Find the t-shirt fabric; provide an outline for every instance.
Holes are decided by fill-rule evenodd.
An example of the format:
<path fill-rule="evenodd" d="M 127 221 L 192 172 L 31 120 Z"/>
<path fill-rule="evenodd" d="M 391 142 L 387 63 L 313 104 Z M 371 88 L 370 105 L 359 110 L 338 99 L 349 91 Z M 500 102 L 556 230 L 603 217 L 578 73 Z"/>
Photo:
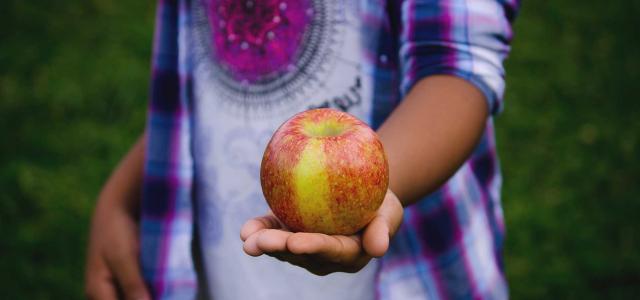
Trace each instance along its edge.
<path fill-rule="evenodd" d="M 195 201 L 200 237 L 200 244 L 208 294 L 214 299 L 319 299 L 349 300 L 374 298 L 375 261 L 356 274 L 338 273 L 320 277 L 298 267 L 264 256 L 253 258 L 242 252 L 242 242 L 238 237 L 242 224 L 251 218 L 267 213 L 268 208 L 260 187 L 259 172 L 263 152 L 273 132 L 294 113 L 314 107 L 343 105 L 344 109 L 363 119 L 369 119 L 372 103 L 372 74 L 362 69 L 362 22 L 355 2 L 346 0 L 338 1 L 213 1 L 192 3 L 191 52 L 195 62 L 193 73 L 193 158 L 195 166 Z"/>
<path fill-rule="evenodd" d="M 321 278 L 269 257 L 252 258 L 242 252 L 238 233 L 243 222 L 268 210 L 259 186 L 259 163 L 268 139 L 277 126 L 296 112 L 317 107 L 331 107 L 352 113 L 376 129 L 417 81 L 432 74 L 447 74 L 465 79 L 482 91 L 493 115 L 501 110 L 504 85 L 502 62 L 508 53 L 512 22 L 519 4 L 515 1 L 471 0 L 409 1 L 271 0 L 169 0 L 159 1 L 153 59 L 153 71 L 148 121 L 141 221 L 141 260 L 143 275 L 156 299 L 264 299 L 276 297 L 287 299 L 502 299 L 508 297 L 502 262 L 504 228 L 500 197 L 501 178 L 495 147 L 492 118 L 488 119 L 485 134 L 472 154 L 451 179 L 436 192 L 406 209 L 404 221 L 387 254 L 356 274 L 334 274 Z M 420 134 L 429 134 L 426 127 Z"/>

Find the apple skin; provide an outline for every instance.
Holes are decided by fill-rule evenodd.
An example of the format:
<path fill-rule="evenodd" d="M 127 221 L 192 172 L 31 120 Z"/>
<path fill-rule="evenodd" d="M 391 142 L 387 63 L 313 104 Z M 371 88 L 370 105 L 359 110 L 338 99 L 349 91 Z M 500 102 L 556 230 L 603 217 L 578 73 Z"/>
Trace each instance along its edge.
<path fill-rule="evenodd" d="M 261 185 L 264 196 L 275 216 L 292 231 L 315 232 L 329 234 L 351 235 L 360 230 L 373 219 L 387 192 L 389 176 L 388 162 L 381 142 L 375 132 L 363 122 L 351 115 L 337 110 L 323 108 L 304 111 L 294 116 L 281 125 L 276 131 L 265 149 L 260 172 Z"/>

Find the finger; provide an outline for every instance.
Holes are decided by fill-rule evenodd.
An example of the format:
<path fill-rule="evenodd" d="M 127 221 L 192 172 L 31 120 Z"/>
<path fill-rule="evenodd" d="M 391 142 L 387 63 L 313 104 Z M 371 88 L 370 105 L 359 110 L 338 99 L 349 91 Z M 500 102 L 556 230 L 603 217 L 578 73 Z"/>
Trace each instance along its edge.
<path fill-rule="evenodd" d="M 372 256 L 376 257 L 380 257 L 384 255 L 388 249 L 390 236 L 390 231 L 389 227 L 387 223 L 382 217 L 376 216 L 368 225 L 363 236 L 364 243 L 364 248 L 367 253 Z"/>
<path fill-rule="evenodd" d="M 328 235 L 316 233 L 307 233 L 301 232 L 292 234 L 287 241 L 287 249 L 294 254 L 312 254 L 332 262 L 343 263 L 351 262 L 356 260 L 362 252 L 360 240 L 357 236 Z"/>
<path fill-rule="evenodd" d="M 247 254 L 254 257 L 262 255 L 264 253 L 257 245 L 258 238 L 265 229 L 262 229 L 258 231 L 253 233 L 247 237 L 243 244 L 243 251 Z"/>
<path fill-rule="evenodd" d="M 111 257 L 107 257 L 107 263 L 112 271 L 120 288 L 126 299 L 150 299 L 150 297 L 140 271 L 140 266 L 138 260 L 137 251 L 117 251 Z"/>
<path fill-rule="evenodd" d="M 102 279 L 97 279 L 87 283 L 86 291 L 85 291 L 87 299 L 96 300 L 117 300 L 117 294 L 116 289 L 114 283 L 110 280 L 106 278 L 100 278 Z"/>
<path fill-rule="evenodd" d="M 150 297 L 140 272 L 139 265 L 136 259 L 122 259 L 120 262 L 116 261 L 113 267 L 116 279 L 126 299 L 134 299 L 138 300 L 146 299 L 150 299 Z"/>
<path fill-rule="evenodd" d="M 287 239 L 293 234 L 290 232 L 277 229 L 267 229 L 262 231 L 258 238 L 256 242 L 258 247 L 261 251 L 266 253 L 275 252 L 282 252 L 287 250 Z"/>
<path fill-rule="evenodd" d="M 377 213 L 376 217 L 371 221 L 365 230 L 363 237 L 363 246 L 367 254 L 376 257 L 381 257 L 387 252 L 389 245 L 390 239 L 395 233 L 402 222 L 403 210 L 401 203 L 395 195 L 390 190 L 386 196 L 384 201 Z"/>
<path fill-rule="evenodd" d="M 244 224 L 240 232 L 240 236 L 243 241 L 247 240 L 249 236 L 263 229 L 278 229 L 282 227 L 278 219 L 273 215 L 269 214 L 264 216 L 255 218 L 248 221 Z"/>
<path fill-rule="evenodd" d="M 88 261 L 87 266 L 85 288 L 85 292 L 87 299 L 96 300 L 117 300 L 117 291 L 107 266 L 102 257 L 90 254 L 91 256 Z"/>

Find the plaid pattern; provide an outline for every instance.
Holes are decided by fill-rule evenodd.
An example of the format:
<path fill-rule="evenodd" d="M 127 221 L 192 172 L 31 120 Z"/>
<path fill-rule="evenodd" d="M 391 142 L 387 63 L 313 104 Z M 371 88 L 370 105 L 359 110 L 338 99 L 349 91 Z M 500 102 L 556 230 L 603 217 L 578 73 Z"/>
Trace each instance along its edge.
<path fill-rule="evenodd" d="M 495 145 L 493 123 L 489 118 L 484 136 L 470 158 L 440 190 L 405 210 L 404 222 L 388 253 L 380 262 L 376 285 L 378 299 L 503 299 L 508 297 L 501 255 L 504 236 L 504 226 L 500 201 L 501 179 Z M 191 148 L 192 64 L 187 54 L 190 21 L 190 0 L 159 0 L 157 16 L 150 103 L 147 130 L 148 145 L 146 154 L 141 223 L 141 261 L 144 278 L 156 299 L 192 299 L 196 297 L 198 285 L 193 256 L 194 221 L 192 190 L 194 169 Z M 465 79 L 483 91 L 491 112 L 495 114 L 501 110 L 504 85 L 502 62 L 508 54 L 512 22 L 519 6 L 519 0 L 360 0 L 367 38 L 364 66 L 373 72 L 375 81 L 374 104 L 371 121 L 373 127 L 379 126 L 416 82 L 431 74 L 451 74 Z"/>

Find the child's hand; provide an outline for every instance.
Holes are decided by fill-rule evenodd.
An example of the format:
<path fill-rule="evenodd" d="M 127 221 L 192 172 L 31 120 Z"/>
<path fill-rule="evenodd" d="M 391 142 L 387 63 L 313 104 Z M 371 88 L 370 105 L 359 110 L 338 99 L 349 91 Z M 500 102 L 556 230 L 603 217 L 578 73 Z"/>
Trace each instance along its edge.
<path fill-rule="evenodd" d="M 94 217 L 87 256 L 85 292 L 88 299 L 118 299 L 123 297 L 127 299 L 151 299 L 145 285 L 139 268 L 138 255 L 139 244 L 137 223 L 131 214 L 123 210 L 113 207 L 106 207 L 106 205 L 99 206 Z"/>
<path fill-rule="evenodd" d="M 92 227 L 89 239 L 85 280 L 85 291 L 87 299 L 151 299 L 142 277 L 138 258 L 139 246 L 137 211 L 140 204 L 140 188 L 142 180 L 143 161 L 145 146 L 145 141 L 142 136 L 116 169 L 104 188 L 99 198 L 92 221 Z"/>
<path fill-rule="evenodd" d="M 335 272 L 345 272 L 354 273 L 361 269 L 374 257 L 380 257 L 385 254 L 389 246 L 390 239 L 396 232 L 402 220 L 403 208 L 395 194 L 388 190 L 384 200 L 375 217 L 365 228 L 362 232 L 355 235 L 349 236 L 299 232 L 293 233 L 284 228 L 274 215 L 268 215 L 250 220 L 245 223 L 240 234 L 244 244 L 243 248 L 246 253 L 252 256 L 258 256 L 265 254 L 301 267 L 317 275 L 325 275 Z"/>

